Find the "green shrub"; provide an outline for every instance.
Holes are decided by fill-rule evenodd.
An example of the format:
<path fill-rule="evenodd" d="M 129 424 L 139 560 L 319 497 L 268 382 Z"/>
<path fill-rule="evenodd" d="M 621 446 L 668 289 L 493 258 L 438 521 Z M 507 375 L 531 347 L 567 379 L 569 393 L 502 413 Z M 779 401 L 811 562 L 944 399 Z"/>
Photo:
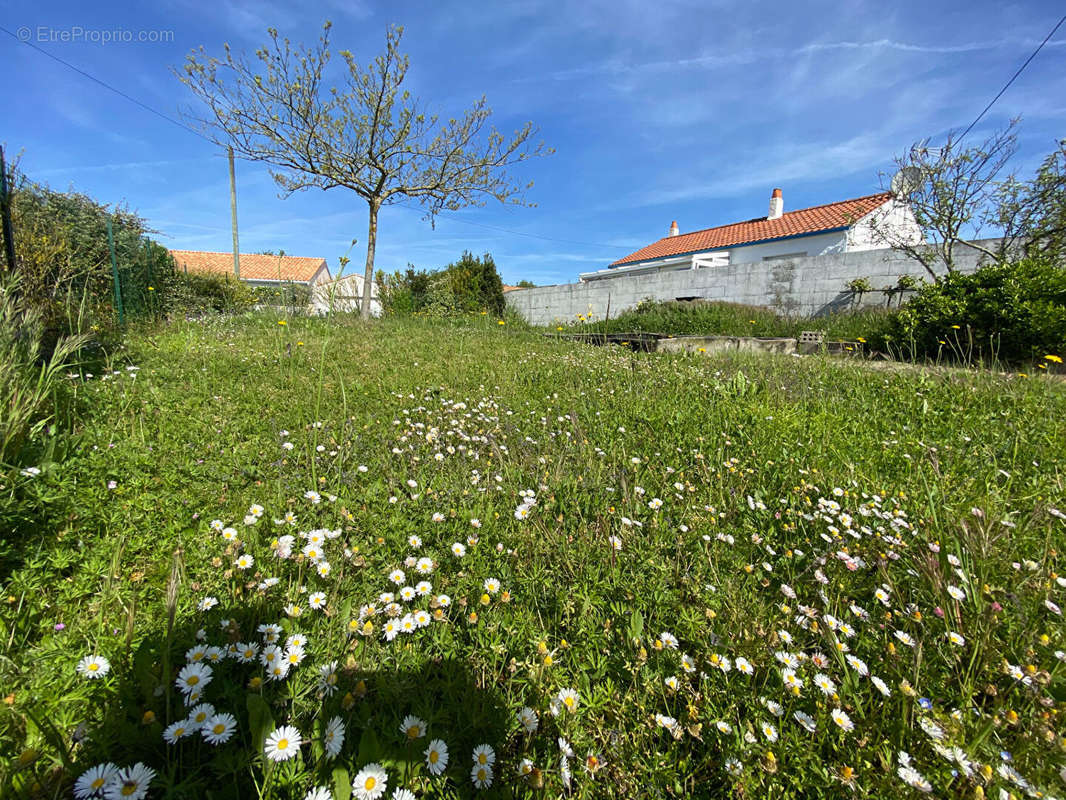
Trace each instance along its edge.
<path fill-rule="evenodd" d="M 900 312 L 892 337 L 903 349 L 912 349 L 916 357 L 943 354 L 965 362 L 998 360 L 1008 363 L 1022 363 L 1040 359 L 1047 354 L 1061 354 L 1066 348 L 1066 269 L 1045 258 L 1032 257 L 1013 262 L 999 262 L 984 266 L 972 274 L 951 273 L 936 284 L 923 284 L 911 300 Z"/>
<path fill-rule="evenodd" d="M 399 314 L 423 312 L 439 316 L 448 316 L 472 312 L 485 311 L 498 317 L 502 315 L 505 307 L 502 283 L 492 256 L 487 253 L 479 258 L 465 251 L 459 260 L 438 271 L 416 270 L 409 264 L 405 272 L 397 272 L 381 278 L 381 301 L 386 314 Z"/>
<path fill-rule="evenodd" d="M 239 313 L 250 309 L 257 303 L 256 293 L 249 285 L 228 274 L 189 273 L 185 275 L 179 274 L 171 293 L 168 304 L 168 310 L 172 313 L 186 314 L 219 313 Z"/>
<path fill-rule="evenodd" d="M 610 320 L 578 319 L 572 329 L 576 331 L 606 333 L 651 332 L 672 335 L 712 335 L 774 337 L 796 337 L 804 330 L 823 331 L 828 340 L 862 340 L 871 348 L 881 350 L 885 347 L 886 336 L 893 330 L 894 310 L 867 308 L 837 313 L 815 318 L 798 318 L 781 315 L 767 308 L 715 301 L 692 301 L 686 302 L 645 300 L 635 308 L 611 315 Z"/>
<path fill-rule="evenodd" d="M 106 226 L 111 223 L 125 317 L 130 318 L 155 317 L 163 308 L 174 271 L 173 262 L 167 249 L 147 238 L 147 222 L 126 207 L 110 207 L 77 192 L 58 192 L 32 182 L 18 172 L 12 175 L 12 220 L 21 292 L 26 302 L 39 310 L 45 330 L 45 350 L 64 334 L 109 327 L 117 318 L 111 257 Z"/>
<path fill-rule="evenodd" d="M 310 303 L 312 291 L 308 285 L 288 282 L 275 286 L 255 286 L 251 287 L 254 295 L 256 304 L 271 306 L 289 307 L 294 310 L 304 308 Z"/>

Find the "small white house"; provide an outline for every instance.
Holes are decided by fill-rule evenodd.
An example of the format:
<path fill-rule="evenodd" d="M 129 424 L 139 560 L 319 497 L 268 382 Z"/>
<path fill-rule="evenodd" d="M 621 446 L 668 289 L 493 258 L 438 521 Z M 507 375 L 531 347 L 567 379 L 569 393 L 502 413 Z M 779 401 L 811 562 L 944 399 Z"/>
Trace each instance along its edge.
<path fill-rule="evenodd" d="M 364 281 L 363 274 L 348 274 L 329 281 L 321 282 L 314 287 L 311 300 L 311 311 L 316 314 L 337 313 L 358 313 L 361 309 Z M 379 285 L 374 280 L 371 284 L 371 315 L 375 317 L 381 316 L 383 310 L 379 298 Z"/>
<path fill-rule="evenodd" d="M 916 244 L 925 240 L 909 206 L 889 193 L 882 193 L 784 213 L 782 190 L 775 187 L 771 196 L 768 216 L 683 234 L 674 220 L 667 236 L 612 263 L 606 269 L 579 274 L 582 282 L 614 278 L 619 276 L 692 269 L 885 248 L 889 246 L 877 232 L 892 228 L 894 239 L 903 238 Z"/>

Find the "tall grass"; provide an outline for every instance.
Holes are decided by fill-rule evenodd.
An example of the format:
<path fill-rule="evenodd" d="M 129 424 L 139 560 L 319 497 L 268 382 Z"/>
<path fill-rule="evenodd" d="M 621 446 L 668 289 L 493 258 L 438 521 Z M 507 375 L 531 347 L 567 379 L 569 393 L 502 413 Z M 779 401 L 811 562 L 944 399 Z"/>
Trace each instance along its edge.
<path fill-rule="evenodd" d="M 19 282 L 17 277 L 6 276 L 0 283 L 0 418 L 0 464 L 15 464 L 26 442 L 53 420 L 54 411 L 52 404 L 58 386 L 73 357 L 88 340 L 86 334 L 59 338 L 49 354 L 44 354 L 42 345 L 46 331 L 41 311 L 21 301 L 18 295 Z"/>

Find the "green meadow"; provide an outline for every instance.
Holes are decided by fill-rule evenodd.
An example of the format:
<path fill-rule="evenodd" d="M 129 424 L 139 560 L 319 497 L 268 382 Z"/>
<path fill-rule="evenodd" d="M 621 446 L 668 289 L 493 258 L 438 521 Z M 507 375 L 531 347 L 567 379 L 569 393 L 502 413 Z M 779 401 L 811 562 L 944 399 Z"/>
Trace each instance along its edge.
<path fill-rule="evenodd" d="M 640 353 L 561 342 L 489 317 L 360 321 L 243 316 L 136 330 L 105 361 L 66 377 L 60 404 L 74 431 L 37 442 L 40 470 L 13 471 L 0 480 L 10 512 L 0 551 L 0 778 L 4 797 L 196 797 L 200 798 L 619 797 L 1053 797 L 1066 795 L 1066 632 L 1060 610 L 1066 603 L 1066 392 L 1054 378 L 961 370 L 883 369 L 816 356 L 708 357 Z"/>

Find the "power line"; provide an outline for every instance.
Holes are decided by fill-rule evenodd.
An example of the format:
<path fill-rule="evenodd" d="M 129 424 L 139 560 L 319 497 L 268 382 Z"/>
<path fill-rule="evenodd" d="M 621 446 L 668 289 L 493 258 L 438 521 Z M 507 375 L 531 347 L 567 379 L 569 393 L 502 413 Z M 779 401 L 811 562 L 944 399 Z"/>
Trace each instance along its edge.
<path fill-rule="evenodd" d="M 959 142 L 963 139 L 983 117 L 1006 91 L 1022 72 L 1036 56 L 1066 20 L 1065 14 L 1052 29 L 1040 44 L 1028 58 L 1019 68 L 1003 87 L 959 137 Z"/>
<path fill-rule="evenodd" d="M 74 71 L 97 84 L 157 116 L 180 127 L 214 145 L 215 143 L 198 131 L 182 122 L 152 107 L 59 57 L 41 48 L 29 41 L 23 39 L 3 26 L 0 26 L 0 30 L 25 45 Z"/>
<path fill-rule="evenodd" d="M 154 108 L 65 60 L 22 38 L 1 25 L 0 30 L 18 41 L 143 109 L 159 117 L 216 146 L 217 143 L 188 125 Z M 604 248 L 629 249 L 623 246 L 568 240 L 528 233 L 461 219 L 450 215 L 448 219 L 457 222 L 513 235 L 526 237 L 561 243 Z M 404 203 L 395 203 L 413 210 L 420 210 Z"/>

